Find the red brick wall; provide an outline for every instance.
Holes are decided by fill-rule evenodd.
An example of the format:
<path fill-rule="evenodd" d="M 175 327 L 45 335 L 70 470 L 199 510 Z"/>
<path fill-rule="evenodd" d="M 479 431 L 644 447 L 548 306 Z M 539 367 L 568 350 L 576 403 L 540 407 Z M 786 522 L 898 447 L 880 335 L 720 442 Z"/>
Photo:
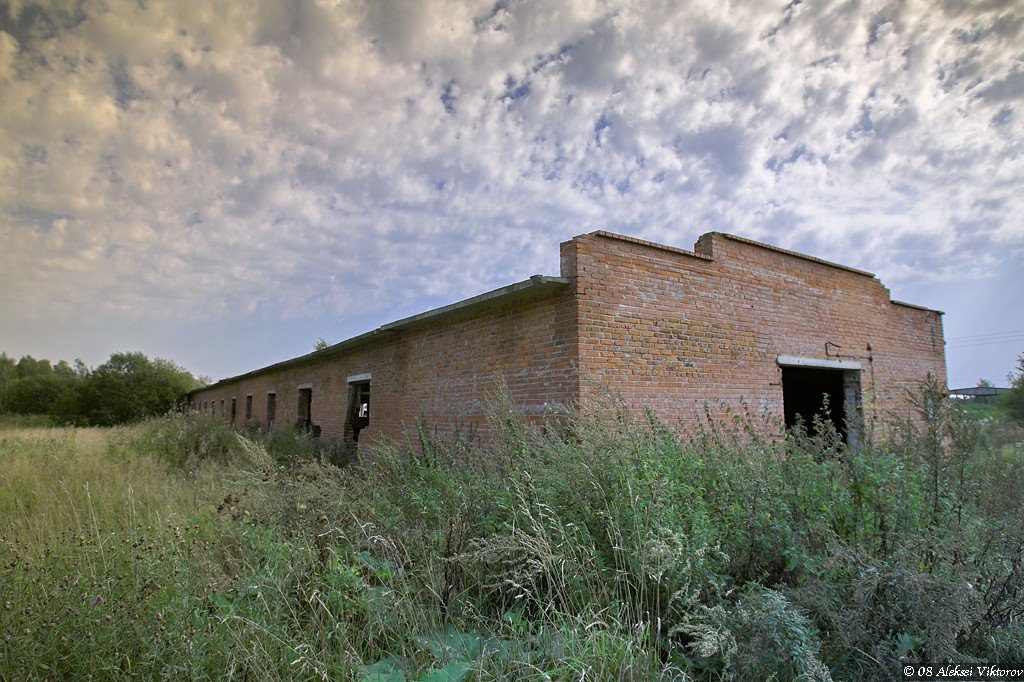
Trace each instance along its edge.
<path fill-rule="evenodd" d="M 581 404 L 592 404 L 604 389 L 620 395 L 633 409 L 650 408 L 666 422 L 691 429 L 707 402 L 716 412 L 722 405 L 783 419 L 780 355 L 860 361 L 865 417 L 883 422 L 894 413 L 907 413 L 904 389 L 914 385 L 930 372 L 944 383 L 946 374 L 940 313 L 891 303 L 888 291 L 871 275 L 715 233 L 702 236 L 693 253 L 602 233 L 591 233 L 562 244 L 563 276 L 574 277 L 578 296 Z"/>
<path fill-rule="evenodd" d="M 220 417 L 220 399 L 238 398 L 237 426 L 244 421 L 245 394 L 253 393 L 253 417 L 264 423 L 267 391 L 276 391 L 276 425 L 289 427 L 296 422 L 299 386 L 312 384 L 312 422 L 322 428 L 322 436 L 342 441 L 348 405 L 348 376 L 372 373 L 370 423 L 359 437 L 362 444 L 383 436 L 399 440 L 407 430 L 413 433 L 419 418 L 432 434 L 482 433 L 486 400 L 496 387 L 495 376 L 503 374 L 517 406 L 528 415 L 541 415 L 546 410 L 571 402 L 576 396 L 571 288 L 564 285 L 553 293 L 522 296 L 476 311 L 458 312 L 376 337 L 366 344 L 328 356 L 218 384 L 192 394 L 193 407 L 214 399 Z M 228 407 L 223 418 L 231 417 Z"/>
<path fill-rule="evenodd" d="M 591 233 L 562 244 L 562 274 L 572 285 L 497 299 L 483 307 L 444 314 L 379 335 L 342 351 L 218 384 L 192 395 L 193 406 L 214 400 L 216 414 L 230 416 L 230 398 L 238 398 L 237 425 L 243 422 L 246 393 L 253 393 L 253 417 L 265 421 L 267 391 L 277 392 L 276 424 L 289 427 L 296 421 L 299 386 L 312 385 L 312 420 L 327 438 L 343 439 L 351 375 L 372 373 L 370 426 L 360 435 L 362 444 L 383 436 L 398 439 L 419 420 L 438 434 L 483 432 L 485 404 L 499 374 L 504 375 L 515 403 L 527 414 L 539 416 L 547 410 L 578 400 L 585 408 L 601 401 L 600 393 L 610 390 L 636 409 L 649 408 L 669 424 L 691 429 L 708 403 L 717 413 L 722 406 L 783 419 L 780 355 L 859 361 L 865 416 L 883 423 L 892 415 L 908 412 L 904 392 L 930 372 L 944 382 L 946 375 L 941 320 L 939 313 L 890 302 L 888 290 L 869 274 L 713 232 L 701 237 L 693 252 L 603 233 Z"/>

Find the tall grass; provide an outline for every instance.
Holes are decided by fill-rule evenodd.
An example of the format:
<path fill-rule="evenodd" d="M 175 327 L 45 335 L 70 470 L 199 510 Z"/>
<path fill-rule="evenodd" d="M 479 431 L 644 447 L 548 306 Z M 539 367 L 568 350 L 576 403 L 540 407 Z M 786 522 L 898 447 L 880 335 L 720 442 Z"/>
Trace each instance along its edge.
<path fill-rule="evenodd" d="M 64 533 L 91 534 L 171 522 L 185 510 L 193 510 L 212 499 L 221 487 L 214 474 L 187 481 L 156 457 L 140 456 L 125 444 L 132 429 L 15 428 L 0 430 L 0 535 L 29 553 L 38 554 L 56 537 Z"/>
<path fill-rule="evenodd" d="M 611 405 L 600 415 L 531 426 L 499 395 L 491 411 L 492 444 L 430 440 L 424 427 L 344 468 L 333 466 L 303 435 L 237 433 L 205 415 L 178 415 L 121 431 L 0 431 L 4 557 L 0 569 L 0 676 L 346 679 L 892 679 L 904 665 L 952 662 L 1024 667 L 1024 454 L 1006 434 L 998 435 L 926 391 L 920 394 L 918 418 L 901 425 L 893 441 L 852 451 L 825 425 L 779 442 L 762 439 L 742 415 L 729 425 L 711 423 L 682 440 L 652 418 Z"/>

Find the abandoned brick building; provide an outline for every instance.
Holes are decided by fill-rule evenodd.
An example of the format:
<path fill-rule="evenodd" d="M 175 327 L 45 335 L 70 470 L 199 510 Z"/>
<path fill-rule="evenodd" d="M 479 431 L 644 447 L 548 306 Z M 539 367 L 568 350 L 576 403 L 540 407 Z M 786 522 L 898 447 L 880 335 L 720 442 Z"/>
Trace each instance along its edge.
<path fill-rule="evenodd" d="M 691 251 L 598 230 L 561 244 L 561 277 L 539 276 L 386 325 L 321 350 L 215 383 L 189 395 L 194 409 L 211 411 L 239 426 L 253 419 L 265 425 L 307 425 L 328 438 L 364 444 L 380 437 L 399 438 L 418 421 L 439 434 L 483 428 L 486 402 L 501 375 L 515 404 L 525 415 L 543 415 L 572 404 L 582 410 L 599 403 L 604 391 L 619 395 L 631 408 L 651 410 L 668 424 L 683 431 L 700 418 L 705 406 L 732 406 L 775 418 L 767 422 L 792 424 L 799 413 L 806 419 L 822 410 L 822 395 L 829 395 L 829 417 L 855 440 L 865 422 L 883 423 L 908 411 L 907 390 L 930 374 L 944 382 L 946 374 L 941 312 L 891 300 L 887 289 L 870 273 L 716 231 L 700 237 Z"/>

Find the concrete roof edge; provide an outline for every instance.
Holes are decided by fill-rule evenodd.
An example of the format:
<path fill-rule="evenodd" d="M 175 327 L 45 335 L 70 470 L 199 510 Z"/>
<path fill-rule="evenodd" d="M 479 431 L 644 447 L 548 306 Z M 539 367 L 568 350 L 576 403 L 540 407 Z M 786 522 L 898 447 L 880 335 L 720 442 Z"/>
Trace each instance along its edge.
<path fill-rule="evenodd" d="M 570 284 L 570 280 L 566 278 L 540 275 L 533 275 L 528 279 L 486 292 L 473 297 L 386 324 L 377 328 L 317 351 L 282 361 L 238 375 L 222 379 L 208 386 L 195 389 L 186 394 L 190 396 L 194 393 L 255 376 L 268 372 L 317 360 L 331 356 L 367 342 L 384 333 L 393 332 L 419 322 L 425 321 L 479 305 L 535 287 L 564 286 Z"/>
<path fill-rule="evenodd" d="M 540 275 L 532 275 L 529 279 L 495 289 L 464 300 L 433 309 L 386 324 L 378 328 L 381 331 L 390 331 L 459 310 L 465 309 L 527 289 L 548 284 L 563 285 L 569 284 L 570 280 L 566 278 Z"/>
<path fill-rule="evenodd" d="M 929 312 L 936 313 L 940 315 L 945 315 L 944 311 L 933 309 L 923 306 L 919 305 L 896 300 L 890 299 L 890 302 L 893 304 Z"/>
<path fill-rule="evenodd" d="M 1008 387 L 999 387 L 993 386 L 985 387 L 975 386 L 973 387 L 969 387 L 954 389 L 950 389 L 946 392 L 950 394 L 989 395 L 995 395 L 1012 390 Z"/>
<path fill-rule="evenodd" d="M 875 274 L 870 272 L 813 256 L 744 237 L 722 232 L 714 231 L 706 234 L 715 235 L 738 242 L 747 244 L 827 266 L 847 271 L 867 277 L 876 278 Z"/>
<path fill-rule="evenodd" d="M 589 236 L 591 235 L 640 245 L 663 251 L 684 255 L 707 261 L 714 261 L 714 257 L 703 254 L 700 254 L 690 250 L 663 244 L 630 236 L 602 230 L 597 230 L 580 236 Z"/>

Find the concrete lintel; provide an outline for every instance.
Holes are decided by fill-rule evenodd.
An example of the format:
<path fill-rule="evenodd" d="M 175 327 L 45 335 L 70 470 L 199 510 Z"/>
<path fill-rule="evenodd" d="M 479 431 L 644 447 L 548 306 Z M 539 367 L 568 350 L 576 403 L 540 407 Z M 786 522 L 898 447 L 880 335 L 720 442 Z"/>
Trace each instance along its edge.
<path fill-rule="evenodd" d="M 372 378 L 372 373 L 360 373 L 362 374 L 351 375 L 347 377 L 347 383 L 354 383 L 370 381 Z"/>
<path fill-rule="evenodd" d="M 296 390 L 310 389 L 310 391 L 313 387 L 312 383 L 304 383 L 296 386 Z"/>
<path fill-rule="evenodd" d="M 829 359 L 823 359 L 784 355 L 778 355 L 777 360 L 778 366 L 801 367 L 844 370 L 860 370 L 862 367 L 860 362 Z"/>

